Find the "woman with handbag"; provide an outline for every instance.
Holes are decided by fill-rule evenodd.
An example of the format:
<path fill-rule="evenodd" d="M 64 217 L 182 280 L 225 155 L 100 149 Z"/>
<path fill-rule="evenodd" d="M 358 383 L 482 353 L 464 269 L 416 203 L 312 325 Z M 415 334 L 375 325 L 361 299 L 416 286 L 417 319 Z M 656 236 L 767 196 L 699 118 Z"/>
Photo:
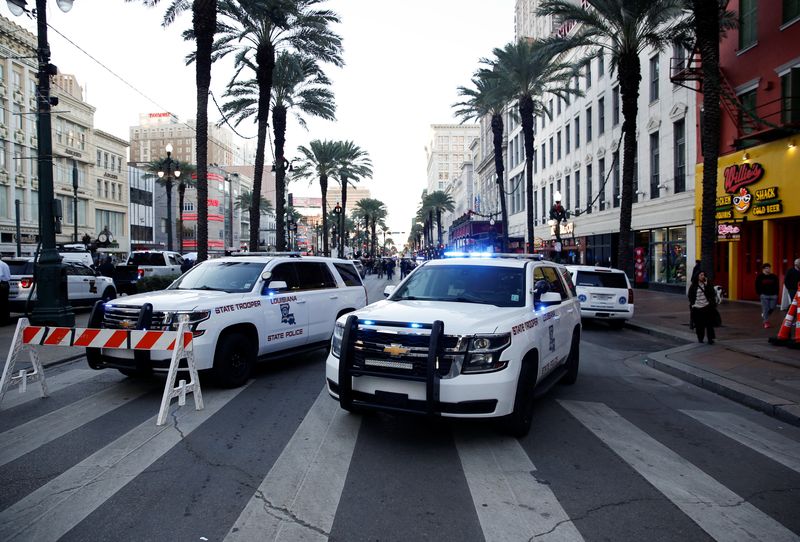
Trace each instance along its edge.
<path fill-rule="evenodd" d="M 708 344 L 714 344 L 715 336 L 715 327 L 720 325 L 715 293 L 714 287 L 708 279 L 704 271 L 700 271 L 692 282 L 688 294 L 690 305 L 691 316 L 699 342 L 703 342 L 706 335 L 708 338 Z"/>

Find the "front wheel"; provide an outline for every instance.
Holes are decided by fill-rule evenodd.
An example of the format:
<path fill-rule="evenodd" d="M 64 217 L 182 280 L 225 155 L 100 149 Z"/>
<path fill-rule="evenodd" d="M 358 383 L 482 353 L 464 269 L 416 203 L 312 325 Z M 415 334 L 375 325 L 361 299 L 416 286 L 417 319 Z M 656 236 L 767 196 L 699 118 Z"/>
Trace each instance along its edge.
<path fill-rule="evenodd" d="M 115 289 L 111 287 L 109 287 L 104 290 L 102 297 L 102 302 L 107 302 L 111 300 L 116 298 L 117 296 Z"/>
<path fill-rule="evenodd" d="M 256 358 L 255 348 L 249 338 L 239 333 L 231 333 L 221 338 L 217 344 L 212 371 L 213 377 L 217 384 L 225 388 L 235 388 L 244 385 L 249 378 Z"/>
<path fill-rule="evenodd" d="M 521 438 L 527 435 L 531 429 L 534 403 L 534 389 L 536 381 L 536 363 L 524 363 L 518 381 L 513 412 L 503 419 L 503 425 L 506 432 L 515 437 Z"/>

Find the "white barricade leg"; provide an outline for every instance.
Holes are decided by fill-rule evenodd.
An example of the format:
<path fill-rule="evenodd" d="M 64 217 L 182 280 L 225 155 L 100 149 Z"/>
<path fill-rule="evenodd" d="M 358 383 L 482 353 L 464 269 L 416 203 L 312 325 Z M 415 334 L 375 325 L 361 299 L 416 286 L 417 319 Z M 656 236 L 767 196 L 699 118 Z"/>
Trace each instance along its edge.
<path fill-rule="evenodd" d="M 10 385 L 18 385 L 21 394 L 25 392 L 28 383 L 40 382 L 41 397 L 47 397 L 48 393 L 42 365 L 35 347 L 23 344 L 23 330 L 30 325 L 28 318 L 20 318 L 17 325 L 0 381 L 0 404 Z M 14 375 L 14 370 L 17 359 L 17 357 L 23 348 L 28 348 L 32 367 L 31 373 L 26 369 L 20 370 L 19 375 Z"/>
<path fill-rule="evenodd" d="M 172 398 L 179 397 L 179 406 L 184 406 L 186 393 L 193 393 L 196 410 L 203 409 L 202 395 L 198 375 L 194 361 L 193 349 L 185 349 L 183 338 L 185 324 L 180 324 L 172 356 L 159 412 L 157 419 L 157 425 L 164 425 L 169 411 L 169 406 Z M 180 360 L 183 355 L 186 355 L 188 368 L 191 380 L 188 384 L 182 379 L 178 387 L 174 386 Z"/>

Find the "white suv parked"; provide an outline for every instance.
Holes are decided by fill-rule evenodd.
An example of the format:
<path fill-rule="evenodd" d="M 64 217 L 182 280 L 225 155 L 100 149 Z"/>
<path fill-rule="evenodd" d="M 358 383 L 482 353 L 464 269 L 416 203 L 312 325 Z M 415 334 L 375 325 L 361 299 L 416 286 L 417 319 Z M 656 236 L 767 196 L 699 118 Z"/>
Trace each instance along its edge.
<path fill-rule="evenodd" d="M 572 276 L 581 306 L 581 316 L 584 318 L 608 320 L 611 326 L 618 329 L 622 328 L 626 320 L 632 318 L 634 313 L 634 295 L 629 279 L 622 270 L 605 267 L 574 265 L 568 265 L 567 268 Z"/>
<path fill-rule="evenodd" d="M 198 370 L 209 369 L 217 382 L 226 387 L 241 386 L 248 380 L 253 365 L 259 357 L 282 355 L 327 346 L 330 342 L 336 318 L 366 305 L 366 290 L 354 266 L 349 261 L 318 257 L 244 255 L 209 260 L 193 267 L 164 290 L 125 297 L 95 308 L 90 319 L 90 327 L 133 329 L 175 330 L 180 322 L 189 324 L 194 334 L 194 357 Z M 169 369 L 169 352 L 87 349 L 88 364 L 95 369 L 116 368 L 129 375 Z"/>
<path fill-rule="evenodd" d="M 326 368 L 328 391 L 345 410 L 382 409 L 455 417 L 503 417 L 512 434 L 523 435 L 530 429 L 533 400 L 557 382 L 574 383 L 578 373 L 581 324 L 579 304 L 567 270 L 559 264 L 520 257 L 436 259 L 420 265 L 398 287 L 387 286 L 388 298 L 338 319 Z"/>

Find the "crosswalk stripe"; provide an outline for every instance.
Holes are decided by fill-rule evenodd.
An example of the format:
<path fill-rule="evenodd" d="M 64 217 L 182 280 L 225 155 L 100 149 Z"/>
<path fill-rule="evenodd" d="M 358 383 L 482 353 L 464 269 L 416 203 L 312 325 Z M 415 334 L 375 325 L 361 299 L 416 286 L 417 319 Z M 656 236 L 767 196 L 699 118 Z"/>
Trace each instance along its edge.
<path fill-rule="evenodd" d="M 0 467 L 46 444 L 147 393 L 153 386 L 145 388 L 141 382 L 123 382 L 121 383 L 23 424 L 0 434 Z"/>
<path fill-rule="evenodd" d="M 761 540 L 768 540 L 772 542 L 797 541 L 798 537 L 775 520 L 762 512 L 704 472 L 620 416 L 606 405 L 599 403 L 562 400 L 558 402 L 629 465 L 716 540 L 724 540 L 730 542 Z"/>
<path fill-rule="evenodd" d="M 89 369 L 72 369 L 53 376 L 46 375 L 46 380 L 49 393 L 52 394 L 56 391 L 90 379 L 90 378 L 101 375 L 100 371 Z M 0 405 L 0 410 L 6 410 L 36 399 L 41 399 L 40 390 L 38 384 L 34 386 L 29 385 L 27 391 L 23 393 L 19 393 L 14 389 L 9 389 Z"/>
<path fill-rule="evenodd" d="M 486 542 L 503 542 L 513 540 L 580 541 L 584 539 L 547 484 L 538 480 L 535 473 L 536 469 L 525 451 L 516 439 L 477 436 L 457 431 L 455 438 L 459 456 Z"/>
<path fill-rule="evenodd" d="M 204 394 L 205 408 L 199 412 L 186 405 L 174 414 L 174 421 L 163 426 L 155 426 L 155 416 L 149 419 L 0 513 L 0 540 L 34 540 L 38 542 L 56 541 L 152 464 L 244 390 L 245 387 Z"/>
<path fill-rule="evenodd" d="M 263 541 L 326 541 L 330 532 L 344 485 L 361 423 L 361 418 L 347 413 L 328 397 L 324 388 L 226 537 L 226 541 L 258 540 Z"/>
<path fill-rule="evenodd" d="M 778 433 L 765 428 L 738 415 L 723 412 L 688 410 L 681 411 L 707 426 L 775 461 L 795 471 L 800 473 L 800 443 L 790 439 Z"/>

